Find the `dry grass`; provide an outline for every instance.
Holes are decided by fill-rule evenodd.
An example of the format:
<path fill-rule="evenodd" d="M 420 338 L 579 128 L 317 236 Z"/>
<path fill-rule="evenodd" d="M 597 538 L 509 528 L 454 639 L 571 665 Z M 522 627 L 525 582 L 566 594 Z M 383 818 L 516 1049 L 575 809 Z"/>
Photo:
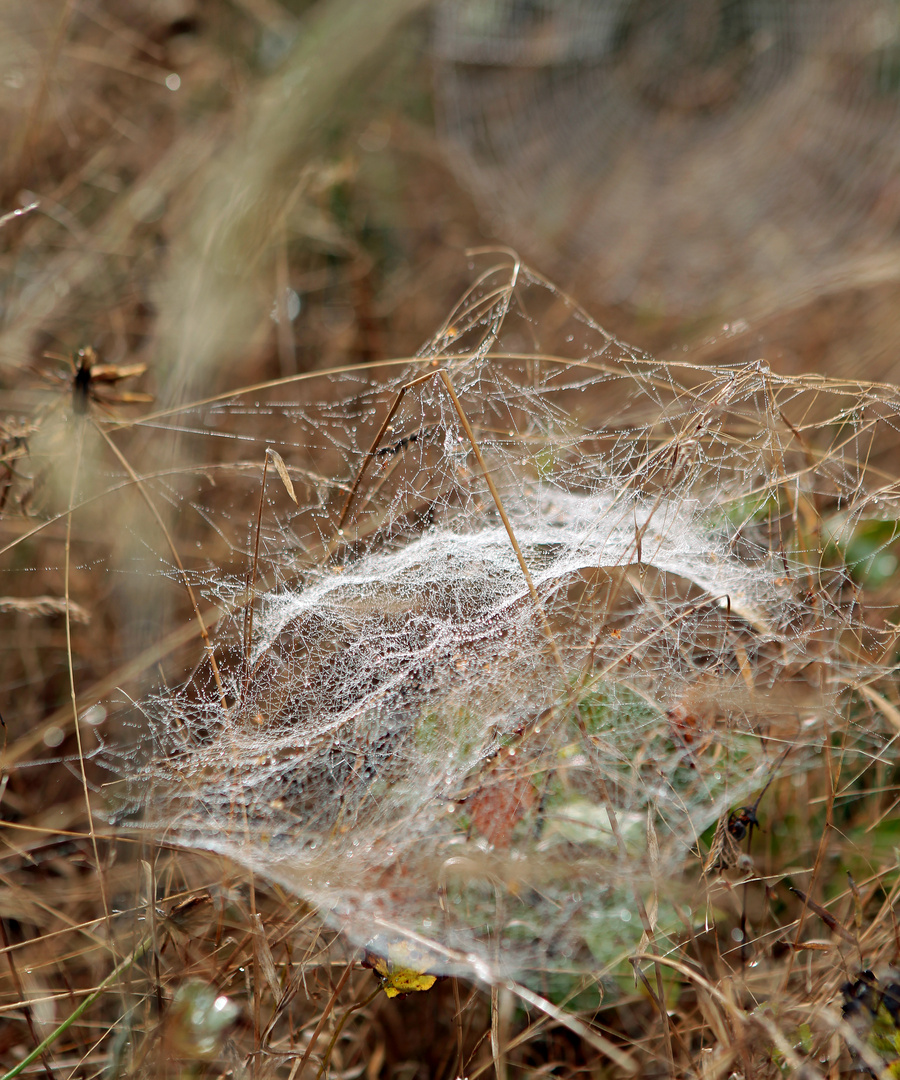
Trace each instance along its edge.
<path fill-rule="evenodd" d="M 23 1075 L 304 1077 L 651 1076 L 745 1077 L 878 1075 L 898 1053 L 890 1009 L 871 1010 L 898 976 L 895 740 L 900 732 L 896 666 L 896 388 L 828 378 L 782 379 L 750 364 L 736 373 L 654 363 L 608 339 L 557 290 L 513 279 L 506 255 L 466 294 L 472 275 L 451 245 L 478 238 L 476 214 L 435 161 L 419 115 L 428 100 L 416 3 L 323 3 L 310 13 L 312 30 L 297 35 L 301 13 L 276 4 L 35 4 L 2 12 L 0 51 L 16 60 L 0 101 L 5 156 L 0 210 L 38 198 L 39 208 L 3 224 L 0 449 L 0 708 L 4 720 L 0 812 L 0 1064 Z M 393 898 L 394 936 L 364 952 L 371 910 L 335 916 L 321 884 L 265 854 L 272 818 L 253 817 L 265 788 L 247 759 L 222 770 L 206 744 L 252 735 L 254 747 L 285 753 L 305 671 L 292 643 L 307 633 L 322 686 L 341 668 L 330 658 L 377 607 L 384 636 L 427 607 L 398 589 L 342 600 L 344 622 L 315 638 L 298 617 L 274 632 L 266 594 L 310 582 L 324 563 L 358 573 L 445 526 L 483 537 L 508 505 L 527 577 L 546 568 L 550 545 L 528 540 L 521 493 L 544 481 L 583 495 L 611 460 L 654 510 L 631 518 L 628 555 L 559 583 L 522 585 L 523 636 L 483 679 L 464 674 L 505 646 L 461 645 L 439 701 L 456 724 L 461 702 L 498 720 L 448 796 L 467 819 L 450 841 L 493 880 L 496 923 L 475 927 L 475 960 L 436 929 L 429 958 L 393 962 L 443 976 L 426 991 L 391 997 L 379 951 L 421 939 L 422 902 L 449 921 L 459 910 L 427 860 L 390 863 L 373 839 L 370 860 L 385 867 L 371 892 Z M 770 589 L 714 604 L 700 559 L 685 569 L 654 532 L 654 514 L 704 491 L 728 509 L 734 557 Z M 219 792 L 233 811 L 205 830 L 172 803 L 122 798 L 129 776 L 160 778 L 143 755 L 121 756 L 138 728 L 195 752 L 191 795 Z M 527 925 L 526 879 L 552 892 L 576 873 L 583 890 L 618 883 L 588 948 L 585 903 L 551 926 Z M 676 770 L 696 848 L 665 832 L 613 750 L 642 777 Z M 375 835 L 362 810 L 341 833 L 374 726 L 344 734 L 354 765 L 340 775 L 340 809 L 316 808 L 339 845 Z M 754 862 L 702 873 L 718 824 Z M 574 813 L 602 805 L 614 843 L 599 851 Z M 67 357 L 89 344 L 116 370 L 72 371 Z M 267 446 L 283 456 L 295 499 L 272 467 L 259 500 Z M 754 802 L 768 782 L 753 829 L 737 829 L 729 811 Z M 514 942 L 516 918 L 531 936 L 509 964 L 491 942 Z M 877 989 L 856 988 L 844 1021 L 842 985 L 871 969 Z M 541 830 L 555 827 L 566 842 L 539 866 Z M 611 925 L 624 905 L 639 929 L 627 942 Z M 397 390 L 422 370 L 438 375 L 409 389 L 391 418 Z M 254 630 L 245 621 L 248 577 L 257 598 Z M 455 585 L 445 579 L 436 614 L 446 618 Z M 411 839 L 420 821 L 398 800 Z M 438 328 L 431 352 L 411 355 Z M 554 806 L 551 779 L 566 774 Z"/>

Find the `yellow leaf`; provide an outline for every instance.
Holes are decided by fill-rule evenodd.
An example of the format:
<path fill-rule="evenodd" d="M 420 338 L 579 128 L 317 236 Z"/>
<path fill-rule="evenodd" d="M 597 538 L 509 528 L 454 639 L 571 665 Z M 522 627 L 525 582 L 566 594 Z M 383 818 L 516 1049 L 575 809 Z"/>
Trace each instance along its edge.
<path fill-rule="evenodd" d="M 378 938 L 368 944 L 363 963 L 374 970 L 381 980 L 385 994 L 391 998 L 415 992 L 423 992 L 432 988 L 438 977 L 425 969 L 431 959 L 425 949 L 418 949 L 414 944 L 404 941 L 387 942 L 384 938 Z"/>

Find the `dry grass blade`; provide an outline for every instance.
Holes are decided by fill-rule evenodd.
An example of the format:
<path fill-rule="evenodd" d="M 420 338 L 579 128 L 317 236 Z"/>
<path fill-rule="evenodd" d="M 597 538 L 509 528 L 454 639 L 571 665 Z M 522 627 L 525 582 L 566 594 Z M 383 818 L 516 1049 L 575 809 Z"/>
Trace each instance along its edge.
<path fill-rule="evenodd" d="M 34 201 L 24 206 L 0 215 L 0 228 L 12 221 L 29 213 L 38 208 L 40 202 Z"/>
<path fill-rule="evenodd" d="M 86 608 L 70 600 L 66 602 L 64 598 L 49 596 L 36 596 L 28 598 L 8 597 L 0 597 L 0 611 L 7 612 L 17 612 L 31 617 L 57 615 L 68 613 L 70 618 L 76 622 L 87 624 L 91 619 L 91 614 Z"/>
<path fill-rule="evenodd" d="M 60 1025 L 52 1032 L 29 1054 L 24 1057 L 16 1066 L 4 1073 L 0 1080 L 12 1080 L 26 1070 L 33 1062 L 37 1060 L 63 1035 L 67 1032 L 94 1003 L 98 1000 L 108 987 L 114 986 L 121 976 L 145 955 L 151 944 L 149 937 L 128 957 L 117 965 L 115 969 L 89 994 L 72 1011 Z"/>
<path fill-rule="evenodd" d="M 791 892 L 798 896 L 802 903 L 818 916 L 830 930 L 839 935 L 843 940 L 852 945 L 856 945 L 856 939 L 833 915 L 798 888 L 791 886 Z"/>
<path fill-rule="evenodd" d="M 287 468 L 282 457 L 276 451 L 269 449 L 267 451 L 274 463 L 280 479 L 281 479 L 287 493 L 295 505 L 299 505 L 292 481 Z"/>
<path fill-rule="evenodd" d="M 804 377 L 744 354 L 704 367 L 669 326 L 661 359 L 625 343 L 510 250 L 449 251 L 421 275 L 417 219 L 446 245 L 469 226 L 422 128 L 398 103 L 428 90 L 420 0 L 323 0 L 301 20 L 266 0 L 223 6 L 36 3 L 0 16 L 0 55 L 17 58 L 0 88 L 0 112 L 13 134 L 6 193 L 30 204 L 1 218 L 5 280 L 0 366 L 6 416 L 0 423 L 0 688 L 4 738 L 0 784 L 0 1056 L 16 1074 L 85 1072 L 125 1080 L 178 1076 L 302 1076 L 675 1075 L 756 1079 L 894 1069 L 896 957 L 896 609 L 900 600 L 900 389 L 827 369 Z M 440 4 L 501 37 L 515 21 L 535 33 L 521 85 L 547 72 L 571 12 L 558 5 L 485 5 Z M 605 63 L 638 47 L 638 21 L 606 35 Z M 487 86 L 498 73 L 480 60 L 474 73 Z M 738 877 L 752 835 L 753 874 Z M 148 393 L 116 393 L 136 375 Z M 124 413 L 152 393 L 160 407 Z M 66 367 L 45 371 L 51 347 Z"/>

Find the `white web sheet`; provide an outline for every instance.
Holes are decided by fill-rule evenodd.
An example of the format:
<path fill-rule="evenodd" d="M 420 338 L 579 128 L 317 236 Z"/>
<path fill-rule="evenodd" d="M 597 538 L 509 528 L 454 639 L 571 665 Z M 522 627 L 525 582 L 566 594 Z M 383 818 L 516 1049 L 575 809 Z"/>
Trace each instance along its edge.
<path fill-rule="evenodd" d="M 213 638 L 221 684 L 204 662 L 184 684 L 159 693 L 142 708 L 141 748 L 117 767 L 128 775 L 145 824 L 176 843 L 220 852 L 303 896 L 360 945 L 379 933 L 431 944 L 431 968 L 499 978 L 536 970 L 597 970 L 637 947 L 643 928 L 634 902 L 667 881 L 660 933 L 677 928 L 673 904 L 690 911 L 699 834 L 762 788 L 782 750 L 792 747 L 784 771 L 801 772 L 833 728 L 854 722 L 849 754 L 882 745 L 878 716 L 862 717 L 853 688 L 879 671 L 872 635 L 885 627 L 876 607 L 859 608 L 860 586 L 842 564 L 861 528 L 894 520 L 897 492 L 884 467 L 896 442 L 898 400 L 892 389 L 775 377 L 763 363 L 718 371 L 665 365 L 616 342 L 566 298 L 510 256 L 486 271 L 419 358 L 398 369 L 323 376 L 301 406 L 276 385 L 146 421 L 196 439 L 197 469 L 157 483 L 181 508 L 180 528 L 207 530 L 208 562 L 189 571 L 209 597 L 226 606 Z M 254 441 L 255 471 L 245 457 L 265 415 L 267 444 L 283 456 L 295 487 L 296 507 L 269 470 L 251 640 L 244 607 L 264 446 Z"/>

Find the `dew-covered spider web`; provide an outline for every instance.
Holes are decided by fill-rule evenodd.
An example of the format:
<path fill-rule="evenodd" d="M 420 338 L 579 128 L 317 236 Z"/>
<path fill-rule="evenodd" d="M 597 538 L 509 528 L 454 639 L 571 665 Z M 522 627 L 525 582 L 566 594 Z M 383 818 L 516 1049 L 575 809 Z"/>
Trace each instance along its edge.
<path fill-rule="evenodd" d="M 636 951 L 647 928 L 664 945 L 693 916 L 711 829 L 734 807 L 750 804 L 768 781 L 800 777 L 837 731 L 847 760 L 862 768 L 885 747 L 892 712 L 878 681 L 896 643 L 878 594 L 896 566 L 898 394 L 893 388 L 779 377 L 763 362 L 717 370 L 657 361 L 615 340 L 566 297 L 510 256 L 496 256 L 417 358 L 256 388 L 143 420 L 140 426 L 177 436 L 187 469 L 143 480 L 152 499 L 175 505 L 187 572 L 210 622 L 210 651 L 196 648 L 196 668 L 134 710 L 135 747 L 114 765 L 127 782 L 110 785 L 144 827 L 171 843 L 220 853 L 304 898 L 354 943 L 406 940 L 423 948 L 430 970 L 504 979 L 536 971 L 597 971 Z M 267 448 L 269 457 L 255 573 L 257 508 Z"/>
<path fill-rule="evenodd" d="M 587 268 L 597 298 L 657 312 L 723 311 L 731 318 L 750 301 L 782 303 L 877 273 L 870 259 L 896 254 L 897 186 L 900 173 L 900 13 L 889 0 L 442 0 L 435 22 L 438 116 L 452 167 L 495 214 L 541 249 Z"/>

